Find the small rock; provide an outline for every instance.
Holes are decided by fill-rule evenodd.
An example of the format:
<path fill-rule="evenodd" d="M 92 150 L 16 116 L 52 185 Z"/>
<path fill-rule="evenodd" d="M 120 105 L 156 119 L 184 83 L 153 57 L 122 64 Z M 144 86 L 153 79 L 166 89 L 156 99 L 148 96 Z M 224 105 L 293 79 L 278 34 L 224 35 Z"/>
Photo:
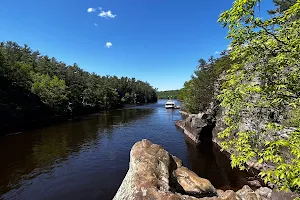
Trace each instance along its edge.
<path fill-rule="evenodd" d="M 222 200 L 237 200 L 237 196 L 235 192 L 231 190 L 226 190 L 228 191 L 225 191 L 221 197 Z"/>
<path fill-rule="evenodd" d="M 262 187 L 260 182 L 257 180 L 253 180 L 251 181 L 247 181 L 247 183 L 249 186 L 258 188 Z"/>
<path fill-rule="evenodd" d="M 264 187 L 262 187 L 258 189 L 254 192 L 257 194 L 264 200 L 270 200 L 271 198 L 272 190 L 270 188 Z"/>
<path fill-rule="evenodd" d="M 242 189 L 236 192 L 236 194 L 240 199 L 245 200 L 261 200 L 260 196 L 255 193 L 248 185 L 245 185 Z"/>
<path fill-rule="evenodd" d="M 204 194 L 211 193 L 216 194 L 217 191 L 216 190 L 209 180 L 202 178 L 198 177 L 198 175 L 188 169 L 184 167 L 180 167 L 182 168 L 178 168 L 175 172 L 175 176 L 177 177 L 178 184 L 179 183 L 187 194 Z"/>
<path fill-rule="evenodd" d="M 223 196 L 225 192 L 223 190 L 219 189 L 217 190 L 217 194 L 220 198 L 221 197 Z"/>

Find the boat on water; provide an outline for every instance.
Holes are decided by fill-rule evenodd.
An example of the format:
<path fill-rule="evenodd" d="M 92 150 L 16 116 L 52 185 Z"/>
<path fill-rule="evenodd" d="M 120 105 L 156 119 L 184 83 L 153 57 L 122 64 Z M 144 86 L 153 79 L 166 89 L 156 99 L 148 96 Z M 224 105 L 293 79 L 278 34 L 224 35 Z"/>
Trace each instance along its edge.
<path fill-rule="evenodd" d="M 168 109 L 173 109 L 177 108 L 177 107 L 174 101 L 172 100 L 168 100 L 165 104 L 165 108 Z"/>

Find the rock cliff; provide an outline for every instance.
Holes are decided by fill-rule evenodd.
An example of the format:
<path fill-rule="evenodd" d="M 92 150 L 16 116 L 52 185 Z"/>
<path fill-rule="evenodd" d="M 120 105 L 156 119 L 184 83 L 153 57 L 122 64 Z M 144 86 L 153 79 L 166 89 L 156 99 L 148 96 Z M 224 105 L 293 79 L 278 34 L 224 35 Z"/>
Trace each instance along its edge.
<path fill-rule="evenodd" d="M 211 141 L 215 143 L 220 146 L 221 141 L 217 136 L 219 132 L 223 131 L 226 127 L 224 120 L 224 108 L 220 108 L 217 101 L 213 100 L 208 108 L 204 111 L 197 114 L 191 114 L 184 120 L 175 121 L 175 125 L 182 129 L 186 135 L 196 143 L 199 143 L 207 141 Z M 265 126 L 267 119 L 259 121 L 258 115 L 253 114 L 253 116 L 245 116 L 244 121 L 241 125 L 240 129 L 252 129 L 258 126 L 262 127 Z M 277 192 L 274 185 L 269 184 L 268 187 L 274 188 L 272 194 L 272 200 L 276 199 L 291 200 L 300 195 L 295 193 L 289 192 Z M 265 169 L 269 169 L 275 166 L 264 164 L 259 164 L 257 161 L 253 160 L 247 162 L 248 168 L 257 175 L 261 171 Z M 290 128 L 284 129 L 274 134 L 283 138 L 288 136 L 291 132 L 295 131 L 295 128 Z M 262 138 L 262 140 L 268 140 L 270 141 L 276 139 L 274 138 L 267 137 L 269 138 Z M 230 157 L 230 151 L 223 155 Z M 259 118 L 262 119 L 263 117 Z"/>

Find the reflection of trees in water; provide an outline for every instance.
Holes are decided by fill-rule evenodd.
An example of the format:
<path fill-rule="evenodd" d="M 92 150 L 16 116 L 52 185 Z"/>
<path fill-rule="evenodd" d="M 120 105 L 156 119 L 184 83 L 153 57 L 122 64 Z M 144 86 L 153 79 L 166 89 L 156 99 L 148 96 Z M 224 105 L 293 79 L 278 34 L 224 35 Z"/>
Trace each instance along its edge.
<path fill-rule="evenodd" d="M 211 181 L 213 185 L 217 188 L 224 189 L 231 189 L 235 190 L 239 189 L 246 184 L 246 178 L 252 175 L 232 168 L 231 169 L 230 161 L 227 156 L 220 152 L 220 148 L 216 144 L 207 142 L 197 145 L 192 141 L 189 138 L 185 137 L 185 140 L 189 159 L 190 169 L 196 173 L 201 177 L 205 178 Z"/>
<path fill-rule="evenodd" d="M 70 155 L 78 153 L 79 151 L 87 146 L 95 146 L 105 135 L 111 137 L 112 137 L 115 128 L 118 128 L 119 125 L 124 126 L 130 123 L 143 118 L 154 112 L 150 109 L 125 109 L 123 110 L 118 110 L 105 112 L 98 115 L 91 116 L 86 119 L 76 122 L 72 122 L 49 127 L 36 131 L 25 133 L 18 135 L 14 135 L 4 138 L 0 142 L 0 154 L 1 158 L 0 173 L 0 196 L 12 189 L 20 187 L 19 183 L 22 183 L 22 180 L 32 179 L 42 173 L 51 173 L 55 163 L 59 163 L 67 159 Z"/>
<path fill-rule="evenodd" d="M 98 122 L 100 125 L 100 131 L 101 129 L 104 130 L 109 131 L 113 129 L 118 125 L 125 125 L 127 124 L 143 118 L 154 112 L 154 110 L 150 109 L 125 109 L 121 110 L 117 110 L 105 112 L 104 115 L 106 117 L 99 117 Z"/>

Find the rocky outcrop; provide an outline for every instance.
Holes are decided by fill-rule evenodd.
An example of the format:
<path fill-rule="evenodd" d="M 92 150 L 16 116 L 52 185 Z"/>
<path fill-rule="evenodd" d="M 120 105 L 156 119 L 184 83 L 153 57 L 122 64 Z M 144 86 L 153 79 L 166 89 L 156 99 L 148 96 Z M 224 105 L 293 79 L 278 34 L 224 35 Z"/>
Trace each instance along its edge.
<path fill-rule="evenodd" d="M 175 121 L 175 125 L 182 129 L 186 135 L 196 143 L 200 143 L 210 138 L 212 142 L 216 143 L 218 146 L 222 141 L 218 139 L 217 134 L 224 130 L 225 126 L 223 118 L 224 117 L 223 110 L 216 107 L 215 112 L 211 112 L 209 109 L 209 113 L 205 112 L 197 114 L 192 114 L 184 120 Z M 246 184 L 252 187 L 259 188 L 253 194 L 253 190 L 247 186 L 246 186 L 237 193 L 236 191 L 237 199 L 243 196 L 247 199 L 256 199 L 259 195 L 261 200 L 266 200 L 270 199 L 275 200 L 292 200 L 300 196 L 300 195 L 292 192 L 277 191 L 275 188 L 272 190 L 266 187 L 261 187 L 261 182 L 257 180 L 253 180 L 246 183 Z M 261 164 L 255 161 L 248 161 L 247 164 L 249 169 L 256 175 L 262 170 L 272 168 L 273 166 L 265 164 Z M 282 130 L 276 134 L 283 138 L 288 136 L 295 129 L 291 128 Z M 230 152 L 224 152 L 224 156 L 230 157 Z M 273 188 L 275 185 L 268 184 L 269 187 Z M 228 195 L 231 193 L 227 192 L 226 194 L 224 193 L 223 195 Z M 245 123 L 246 125 L 250 123 Z"/>
<path fill-rule="evenodd" d="M 270 199 L 270 190 L 266 189 L 262 189 L 254 191 L 249 187 L 247 186 L 236 192 L 229 190 L 226 191 L 218 190 L 213 186 L 209 180 L 200 177 L 190 170 L 182 166 L 182 161 L 169 153 L 160 146 L 152 143 L 147 140 L 142 140 L 134 145 L 130 153 L 130 164 L 129 169 L 121 185 L 114 198 L 114 200 L 124 200 L 147 199 L 192 200 L 261 200 Z"/>
<path fill-rule="evenodd" d="M 200 141 L 199 136 L 201 131 L 192 131 L 190 130 L 194 130 L 198 129 L 196 127 L 186 126 L 186 122 L 188 121 L 191 124 L 195 124 L 195 122 L 193 122 L 193 119 L 196 119 L 191 116 L 189 116 L 187 120 L 183 120 L 179 120 L 175 122 L 175 125 L 182 129 L 187 136 L 192 140 L 197 143 L 201 142 Z M 187 127 L 189 128 L 186 128 Z"/>
<path fill-rule="evenodd" d="M 212 138 L 212 133 L 215 126 L 217 120 L 216 115 L 217 115 L 218 107 L 214 102 L 211 102 L 210 107 L 203 112 L 198 113 L 200 114 L 191 114 L 184 120 L 180 120 L 176 122 L 175 121 L 175 125 L 182 129 L 187 136 L 194 141 L 194 142 L 199 143 L 202 141 L 210 141 L 214 138 Z"/>

